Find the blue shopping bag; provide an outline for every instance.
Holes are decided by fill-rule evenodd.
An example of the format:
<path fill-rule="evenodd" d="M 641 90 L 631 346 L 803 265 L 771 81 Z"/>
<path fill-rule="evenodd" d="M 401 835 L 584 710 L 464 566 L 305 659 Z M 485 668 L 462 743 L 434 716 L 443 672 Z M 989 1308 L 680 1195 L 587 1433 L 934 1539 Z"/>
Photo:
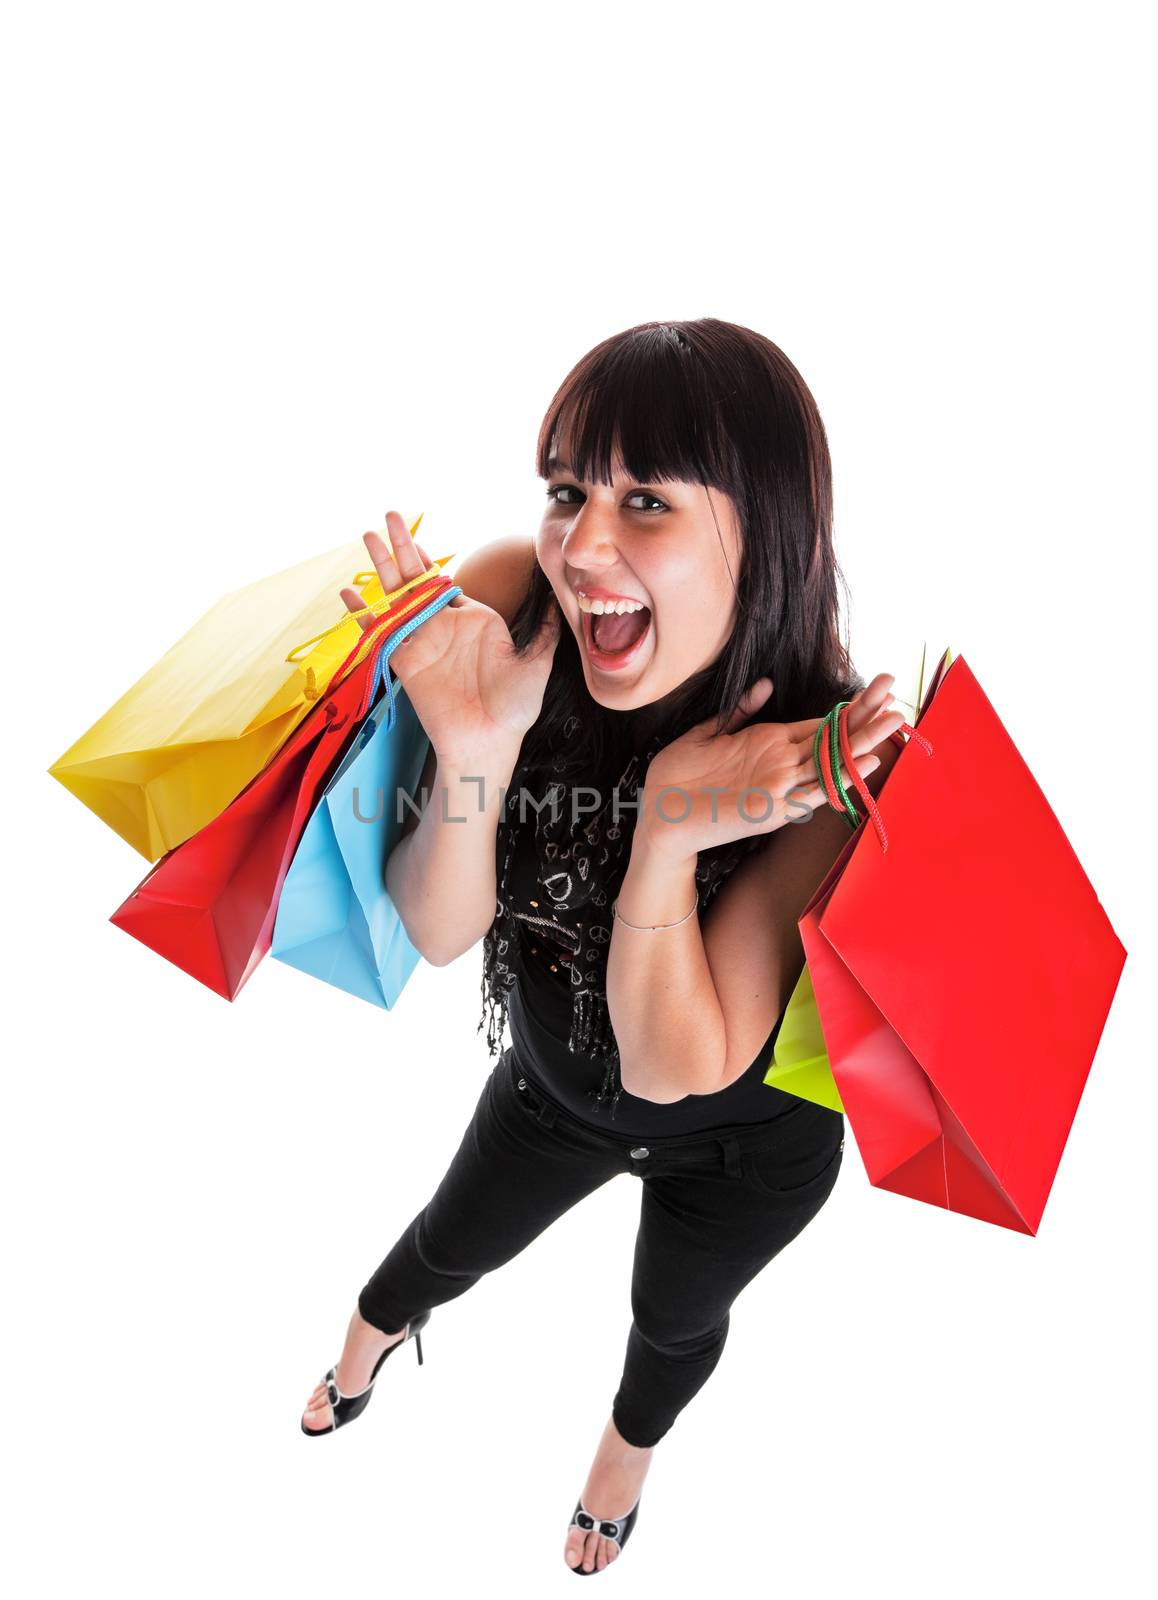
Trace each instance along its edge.
<path fill-rule="evenodd" d="M 272 956 L 368 1002 L 390 1009 L 420 960 L 384 885 L 385 861 L 399 839 L 407 810 L 397 797 L 398 789 L 415 799 L 430 741 L 401 685 L 391 678 L 385 661 L 393 645 L 462 590 L 456 586 L 441 596 L 384 646 L 379 669 L 385 692 L 368 714 L 308 820 L 282 887 L 272 938 Z"/>

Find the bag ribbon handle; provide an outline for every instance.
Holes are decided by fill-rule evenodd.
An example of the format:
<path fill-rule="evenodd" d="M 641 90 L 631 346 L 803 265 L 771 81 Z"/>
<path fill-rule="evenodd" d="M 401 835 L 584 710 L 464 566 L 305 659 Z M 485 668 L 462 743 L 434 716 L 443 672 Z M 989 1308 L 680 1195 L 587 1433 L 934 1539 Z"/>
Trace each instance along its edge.
<path fill-rule="evenodd" d="M 337 685 L 381 646 L 386 638 L 427 605 L 433 596 L 454 587 L 452 579 L 439 573 L 429 572 L 421 577 L 401 602 L 376 618 L 372 627 L 361 630 L 358 639 L 330 679 L 330 688 Z M 314 698 L 318 697 L 322 691 L 316 691 Z"/>
<path fill-rule="evenodd" d="M 442 570 L 456 556 L 455 552 L 448 556 L 434 561 L 431 566 L 382 598 L 356 610 L 349 610 L 343 618 L 320 633 L 294 647 L 286 656 L 287 663 L 301 664 L 300 657 L 320 642 L 345 626 L 348 621 L 369 615 L 384 616 L 388 613 L 398 615 L 394 610 L 395 602 L 421 585 L 425 585 L 442 575 Z M 303 693 L 305 700 L 317 700 L 323 691 L 319 686 L 314 668 L 305 665 L 306 683 Z M 376 571 L 356 573 L 352 583 L 359 585 L 376 577 Z M 451 581 L 443 576 L 443 583 Z"/>
<path fill-rule="evenodd" d="M 872 795 L 856 767 L 847 730 L 849 701 L 841 701 L 822 719 L 814 737 L 813 758 L 828 804 L 846 817 L 853 832 L 864 820 L 859 816 L 841 776 L 840 763 L 843 759 L 851 781 L 860 795 L 874 824 L 882 851 L 888 850 L 887 832 Z M 914 740 L 931 756 L 933 752 L 933 743 L 907 723 L 903 723 L 888 736 L 901 749 Z"/>
<path fill-rule="evenodd" d="M 439 592 L 401 627 L 391 632 L 384 645 L 378 651 L 377 658 L 363 706 L 368 707 L 377 697 L 376 692 L 380 683 L 385 689 L 388 702 L 387 732 L 393 729 L 397 718 L 395 681 L 388 669 L 389 657 L 398 646 L 424 622 L 464 592 L 461 587 L 444 578 Z M 386 630 L 375 630 L 380 633 Z"/>
<path fill-rule="evenodd" d="M 374 656 L 373 669 L 367 674 L 357 708 L 353 713 L 340 714 L 332 695 L 328 696 L 323 707 L 324 732 L 339 732 L 351 719 L 355 723 L 364 722 L 380 684 L 385 686 L 389 707 L 386 727 L 389 733 L 397 719 L 395 683 L 388 672 L 388 659 L 398 645 L 425 621 L 464 591 L 444 576 L 436 575 L 402 610 L 414 613 L 400 626 L 397 612 L 382 617 L 372 629 L 366 631 L 335 674 L 330 684 L 331 691 L 370 657 Z"/>

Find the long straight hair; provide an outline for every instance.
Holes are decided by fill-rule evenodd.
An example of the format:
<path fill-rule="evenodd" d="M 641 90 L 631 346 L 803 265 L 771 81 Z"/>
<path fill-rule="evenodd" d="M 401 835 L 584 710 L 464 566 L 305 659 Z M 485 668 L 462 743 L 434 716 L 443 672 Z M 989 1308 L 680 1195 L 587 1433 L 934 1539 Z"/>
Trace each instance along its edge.
<path fill-rule="evenodd" d="M 562 757 L 565 771 L 592 783 L 660 731 L 668 742 L 712 715 L 720 732 L 746 690 L 763 674 L 773 678 L 773 692 L 752 721 L 788 721 L 820 716 L 863 689 L 840 632 L 839 592 L 848 593 L 834 553 L 831 463 L 826 434 L 814 397 L 795 366 L 772 340 L 745 327 L 713 318 L 640 324 L 601 341 L 570 370 L 548 407 L 538 434 L 536 464 L 539 477 L 550 477 L 548 462 L 565 438 L 573 474 L 610 485 L 616 452 L 629 475 L 642 482 L 680 479 L 731 495 L 739 514 L 740 554 L 733 580 L 737 609 L 733 630 L 717 658 L 654 703 L 625 711 L 608 710 L 592 698 L 584 678 L 578 643 L 569 627 L 562 626 L 540 716 L 523 741 L 519 760 L 526 774 Z M 526 649 L 554 598 L 549 580 L 537 563 L 510 629 L 516 648 Z"/>

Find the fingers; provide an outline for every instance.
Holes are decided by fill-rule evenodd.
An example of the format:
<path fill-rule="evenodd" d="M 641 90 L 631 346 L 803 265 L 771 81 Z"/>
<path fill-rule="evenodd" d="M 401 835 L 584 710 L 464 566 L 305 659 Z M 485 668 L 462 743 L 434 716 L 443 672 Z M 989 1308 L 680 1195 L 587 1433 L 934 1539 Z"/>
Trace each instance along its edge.
<path fill-rule="evenodd" d="M 383 582 L 384 593 L 401 586 L 401 579 L 397 576 L 398 570 L 391 547 L 383 537 L 380 531 L 372 530 L 362 536 L 368 547 L 370 539 L 375 541 L 378 552 L 378 559 L 386 568 L 386 575 L 391 581 L 386 582 L 381 569 L 376 562 L 376 569 Z M 429 570 L 435 564 L 421 544 L 415 542 L 413 547 L 421 559 L 422 570 Z"/>
<path fill-rule="evenodd" d="M 907 717 L 903 711 L 887 710 L 874 717 L 872 721 L 855 732 L 849 729 L 849 744 L 855 756 L 867 751 L 889 739 L 893 733 L 905 723 Z"/>
<path fill-rule="evenodd" d="M 863 734 L 875 717 L 879 715 L 890 699 L 894 677 L 890 674 L 879 674 L 861 691 L 848 702 L 847 725 L 851 741 L 858 732 Z M 787 735 L 793 742 L 811 744 L 823 719 L 818 717 L 797 720 L 783 725 Z M 888 727 L 879 726 L 875 735 L 858 748 L 865 749 L 878 742 L 907 720 L 903 712 L 887 712 L 887 716 L 895 716 L 895 722 Z"/>
<path fill-rule="evenodd" d="M 408 524 L 398 511 L 387 511 L 386 522 L 396 564 L 404 582 L 422 573 L 429 564 L 420 555 L 411 537 Z"/>
<path fill-rule="evenodd" d="M 390 542 L 378 531 L 370 530 L 363 535 L 363 540 L 385 595 L 394 592 L 410 579 L 430 569 L 434 564 L 421 545 L 412 541 L 406 521 L 398 512 L 390 511 L 386 513 L 386 530 Z M 352 612 L 362 610 L 366 603 L 356 590 L 344 587 L 340 592 L 345 605 Z M 371 628 L 379 617 L 369 612 L 358 620 L 364 630 Z"/>
<path fill-rule="evenodd" d="M 773 689 L 773 680 L 766 675 L 754 681 L 743 693 L 737 705 L 723 724 L 720 732 L 728 735 L 736 732 L 765 704 Z M 718 720 L 717 714 L 713 714 L 695 725 L 701 739 L 710 740 L 716 736 Z"/>
<path fill-rule="evenodd" d="M 889 701 L 895 678 L 890 674 L 879 674 L 849 702 L 847 727 L 854 754 L 859 754 L 880 742 L 906 721 L 904 712 L 883 711 Z M 763 676 L 750 686 L 725 725 L 724 732 L 736 732 L 768 699 L 774 687 L 771 677 Z M 811 745 L 823 718 L 805 718 L 781 725 L 791 742 Z"/>
<path fill-rule="evenodd" d="M 386 539 L 380 531 L 369 531 L 362 536 L 385 594 L 391 593 L 408 580 L 419 575 L 432 564 L 412 541 L 405 519 L 396 511 L 388 511 L 386 515 Z"/>
<path fill-rule="evenodd" d="M 358 591 L 349 587 L 343 587 L 340 592 L 341 596 L 349 611 L 356 612 L 363 609 L 366 603 Z M 378 619 L 373 612 L 368 611 L 357 620 L 363 630 L 370 629 Z"/>
<path fill-rule="evenodd" d="M 797 781 L 786 790 L 783 800 L 790 805 L 805 805 L 814 811 L 828 804 L 828 798 L 823 784 L 816 776 L 815 767 L 810 764 L 807 770 L 802 769 Z M 880 766 L 879 758 L 869 753 L 854 759 L 855 770 L 863 780 Z M 846 791 L 852 793 L 855 788 L 846 765 L 842 760 L 839 768 L 841 780 Z"/>
<path fill-rule="evenodd" d="M 768 700 L 773 688 L 773 680 L 765 675 L 757 680 L 746 690 L 724 726 L 724 733 L 734 733 Z"/>
<path fill-rule="evenodd" d="M 853 697 L 848 710 L 848 722 L 850 733 L 855 729 L 863 727 L 884 708 L 891 697 L 892 689 L 895 679 L 893 675 L 882 673 L 873 678 L 859 694 Z"/>
<path fill-rule="evenodd" d="M 854 758 L 864 755 L 887 740 L 906 720 L 905 714 L 900 711 L 887 710 L 881 713 L 869 722 L 854 730 L 851 724 L 851 710 L 849 725 L 847 729 L 848 743 Z M 819 720 L 813 723 L 813 735 L 806 741 L 800 741 L 802 749 L 808 753 L 801 755 L 801 765 L 815 775 L 816 767 L 812 749 Z"/>

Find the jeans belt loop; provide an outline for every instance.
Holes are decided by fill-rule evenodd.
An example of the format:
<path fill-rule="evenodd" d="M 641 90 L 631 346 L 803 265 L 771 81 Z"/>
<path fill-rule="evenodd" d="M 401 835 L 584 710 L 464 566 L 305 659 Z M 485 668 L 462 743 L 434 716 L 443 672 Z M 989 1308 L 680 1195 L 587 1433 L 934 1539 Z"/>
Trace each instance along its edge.
<path fill-rule="evenodd" d="M 724 1163 L 727 1176 L 734 1179 L 739 1179 L 741 1172 L 741 1159 L 739 1142 L 735 1135 L 729 1134 L 718 1139 L 724 1151 Z"/>
<path fill-rule="evenodd" d="M 556 1109 L 551 1103 L 544 1101 L 538 1114 L 538 1119 L 546 1129 L 550 1129 L 554 1124 L 556 1120 Z"/>

